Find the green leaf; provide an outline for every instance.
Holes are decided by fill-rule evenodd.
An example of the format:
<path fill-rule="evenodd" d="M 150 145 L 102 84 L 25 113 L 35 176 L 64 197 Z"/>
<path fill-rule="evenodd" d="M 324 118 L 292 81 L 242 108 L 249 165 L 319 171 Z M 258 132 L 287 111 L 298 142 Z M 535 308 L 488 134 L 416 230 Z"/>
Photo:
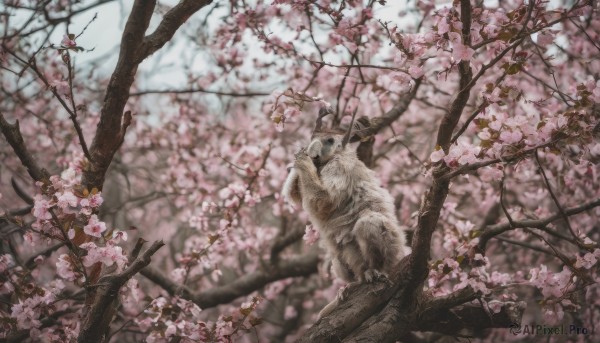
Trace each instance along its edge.
<path fill-rule="evenodd" d="M 263 323 L 263 320 L 264 319 L 252 316 L 249 318 L 249 322 L 253 327 L 256 326 L 257 326 Z"/>
<path fill-rule="evenodd" d="M 514 36 L 514 33 L 509 30 L 504 30 L 500 32 L 499 32 L 496 38 L 502 40 L 506 42 L 510 41 Z"/>
<path fill-rule="evenodd" d="M 522 64 L 512 64 L 506 69 L 506 73 L 509 75 L 513 75 L 516 74 L 521 71 L 522 67 Z"/>
<path fill-rule="evenodd" d="M 474 230 L 470 232 L 470 238 L 473 239 L 479 237 L 481 234 L 482 233 L 481 230 Z"/>
<path fill-rule="evenodd" d="M 247 316 L 252 312 L 252 308 L 250 307 L 246 308 L 240 308 L 239 310 L 242 315 Z"/>

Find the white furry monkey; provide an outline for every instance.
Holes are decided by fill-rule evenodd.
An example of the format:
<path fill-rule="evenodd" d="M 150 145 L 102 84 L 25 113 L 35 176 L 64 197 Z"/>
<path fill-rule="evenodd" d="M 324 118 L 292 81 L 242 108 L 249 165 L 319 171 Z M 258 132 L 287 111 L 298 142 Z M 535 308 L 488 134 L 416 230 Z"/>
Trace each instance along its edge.
<path fill-rule="evenodd" d="M 319 229 L 322 242 L 331 260 L 332 270 L 335 275 L 350 283 L 359 282 L 371 282 L 378 279 L 386 280 L 393 268 L 400 259 L 409 253 L 404 234 L 397 221 L 393 199 L 387 190 L 381 187 L 377 176 L 359 160 L 353 148 L 348 143 L 351 132 L 321 132 L 321 120 L 327 113 L 321 110 L 310 144 L 296 155 L 295 163 L 287 179 L 282 192 L 287 199 L 304 208 L 308 213 L 312 223 Z M 321 311 L 319 317 L 327 316 L 343 296 L 341 292 L 338 297 Z"/>

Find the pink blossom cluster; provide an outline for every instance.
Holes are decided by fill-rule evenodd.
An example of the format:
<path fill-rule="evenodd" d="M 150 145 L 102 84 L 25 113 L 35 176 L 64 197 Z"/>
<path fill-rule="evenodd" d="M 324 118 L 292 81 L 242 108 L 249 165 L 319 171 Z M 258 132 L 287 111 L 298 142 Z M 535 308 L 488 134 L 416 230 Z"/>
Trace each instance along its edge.
<path fill-rule="evenodd" d="M 374 135 L 372 169 L 394 198 L 399 220 L 408 232 L 416 230 L 434 170 L 454 173 L 431 241 L 431 264 L 426 290 L 436 297 L 471 288 L 492 313 L 503 311 L 510 302 L 534 298 L 525 315 L 566 322 L 576 317 L 585 321 L 599 316 L 600 287 L 593 284 L 578 294 L 579 286 L 598 279 L 598 208 L 577 209 L 600 197 L 598 181 L 600 148 L 597 138 L 597 104 L 600 99 L 598 48 L 600 21 L 584 3 L 491 1 L 473 7 L 470 24 L 463 21 L 459 1 L 442 3 L 428 0 L 407 3 L 400 16 L 393 16 L 383 1 L 259 1 L 216 6 L 204 23 L 191 17 L 166 47 L 185 47 L 174 66 L 185 66 L 183 83 L 171 89 L 162 83 L 152 92 L 153 80 L 162 80 L 166 54 L 156 53 L 139 68 L 125 108 L 136 114 L 106 176 L 103 192 L 81 188 L 81 172 L 96 166 L 82 158 L 82 143 L 92 144 L 105 102 L 103 89 L 111 82 L 110 75 L 72 54 L 89 36 L 64 36 L 61 44 L 73 64 L 68 71 L 65 56 L 43 48 L 30 60 L 30 37 L 4 37 L 0 53 L 3 70 L 1 108 L 11 124 L 17 119 L 27 147 L 41 167 L 65 172 L 37 185 L 31 214 L 7 218 L 17 227 L 9 237 L 19 256 L 0 255 L 0 294 L 11 296 L 0 308 L 0 333 L 28 330 L 32 340 L 73 341 L 80 332 L 84 304 L 80 291 L 90 293 L 100 274 L 123 271 L 127 263 L 127 234 L 167 242 L 150 266 L 175 285 L 175 297 L 149 278 L 135 277 L 119 290 L 120 305 L 110 330 L 115 340 L 182 341 L 231 341 L 254 329 L 262 342 L 282 334 L 290 342 L 316 320 L 316 313 L 343 285 L 320 263 L 318 275 L 277 279 L 212 309 L 202 309 L 185 299 L 188 289 L 199 294 L 230 285 L 242 276 L 262 275 L 278 264 L 314 253 L 319 234 L 302 209 L 286 204 L 279 194 L 295 152 L 307 143 L 320 107 L 330 107 L 333 113 L 325 119 L 324 126 L 348 125 L 354 112 L 376 123 L 388 115 L 395 119 Z M 458 92 L 466 65 L 472 70 L 472 86 L 449 145 L 437 146 L 436 135 Z M 0 168 L 1 180 L 29 180 L 11 147 L 0 144 L 0 153 L 7 168 Z M 8 182 L 0 182 L 0 212 L 7 214 L 21 204 Z M 71 17 L 68 0 L 47 5 L 51 18 Z M 21 61 L 34 61 L 48 82 L 43 82 Z M 275 254 L 274 245 L 291 237 L 297 239 Z M 53 93 L 57 93 L 78 116 L 69 115 Z M 484 241 L 481 235 L 493 229 L 507 230 Z M 124 232 L 113 228 L 133 223 L 140 229 Z M 61 315 L 47 327 L 38 323 L 57 313 Z M 250 298 L 259 294 L 268 300 L 257 306 Z M 73 116 L 81 127 L 83 143 L 73 126 Z M 296 331 L 286 334 L 282 327 L 294 324 Z M 578 212 L 563 220 L 561 210 Z M 556 217 L 543 226 L 534 223 Z M 12 51 L 24 57 L 15 61 Z"/>
<path fill-rule="evenodd" d="M 164 297 L 159 297 L 153 300 L 143 314 L 143 318 L 135 320 L 140 329 L 149 333 L 145 342 L 168 342 L 175 338 L 179 338 L 185 341 L 202 341 L 229 342 L 241 329 L 245 330 L 259 324 L 256 318 L 252 314 L 260 303 L 260 298 L 254 297 L 243 303 L 230 315 L 221 315 L 216 322 L 206 322 L 201 319 L 201 309 L 192 302 L 175 296 L 168 299 Z"/>
<path fill-rule="evenodd" d="M 305 235 L 304 233 L 303 240 L 307 243 L 305 244 L 311 245 L 318 241 L 318 240 L 320 236 L 319 232 L 314 226 L 310 225 L 308 225 L 305 230 Z"/>

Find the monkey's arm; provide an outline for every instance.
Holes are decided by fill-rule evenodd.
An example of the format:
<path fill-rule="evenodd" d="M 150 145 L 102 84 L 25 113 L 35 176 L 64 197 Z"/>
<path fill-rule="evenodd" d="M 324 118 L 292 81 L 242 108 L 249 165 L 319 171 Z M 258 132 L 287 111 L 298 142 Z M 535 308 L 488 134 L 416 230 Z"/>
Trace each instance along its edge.
<path fill-rule="evenodd" d="M 297 172 L 300 180 L 300 191 L 302 195 L 302 202 L 305 209 L 315 216 L 323 220 L 328 219 L 331 213 L 335 209 L 335 205 L 329 193 L 323 185 L 317 173 L 317 170 L 313 162 L 307 154 L 302 150 L 298 155 L 297 153 L 294 168 Z"/>
<path fill-rule="evenodd" d="M 295 168 L 292 168 L 290 171 L 288 176 L 285 182 L 282 190 L 282 194 L 284 198 L 288 201 L 292 201 L 295 205 L 300 206 L 302 205 L 302 195 L 300 187 L 300 179 L 298 174 Z"/>

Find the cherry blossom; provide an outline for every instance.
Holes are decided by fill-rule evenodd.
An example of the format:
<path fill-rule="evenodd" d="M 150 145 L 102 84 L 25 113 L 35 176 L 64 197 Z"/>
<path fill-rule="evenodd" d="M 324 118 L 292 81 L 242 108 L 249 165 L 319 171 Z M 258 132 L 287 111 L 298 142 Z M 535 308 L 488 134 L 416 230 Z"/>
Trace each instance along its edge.
<path fill-rule="evenodd" d="M 318 231 L 311 225 L 310 225 L 306 227 L 304 237 L 303 235 L 303 240 L 309 245 L 311 245 L 318 241 L 319 237 L 319 231 Z"/>
<path fill-rule="evenodd" d="M 469 315 L 443 332 L 428 333 L 413 324 L 368 326 L 375 318 L 407 318 L 418 315 L 443 296 L 441 313 L 455 313 L 465 306 L 482 315 L 524 313 L 522 321 L 564 326 L 576 322 L 591 329 L 598 315 L 599 203 L 600 195 L 598 126 L 600 21 L 589 2 L 463 1 L 245 1 L 220 4 L 185 0 L 174 8 L 143 1 L 130 2 L 117 14 L 120 24 L 102 28 L 102 21 L 113 14 L 101 0 L 51 2 L 41 7 L 11 0 L 0 14 L 0 55 L 2 91 L 0 120 L 1 136 L 8 144 L 0 144 L 0 230 L 3 236 L 0 266 L 0 339 L 65 342 L 81 340 L 103 325 L 98 341 L 195 342 L 296 341 L 316 332 L 335 332 L 341 340 L 354 340 L 362 331 L 372 339 L 402 340 L 410 334 L 425 342 L 443 335 L 471 335 L 482 341 L 510 341 L 509 323 L 500 328 L 468 327 Z M 355 115 L 351 146 L 393 197 L 397 217 L 416 253 L 404 261 L 419 261 L 419 268 L 399 268 L 401 281 L 414 279 L 406 270 L 419 270 L 417 286 L 409 285 L 419 304 L 406 299 L 406 306 L 387 306 L 400 297 L 379 290 L 369 293 L 368 310 L 361 309 L 361 294 L 348 287 L 353 315 L 342 305 L 334 313 L 337 324 L 356 319 L 348 333 L 332 328 L 329 320 L 316 321 L 319 311 L 335 298 L 346 282 L 335 278 L 319 241 L 320 231 L 301 206 L 294 207 L 280 195 L 295 154 L 308 144 L 320 109 L 329 109 L 322 128 L 347 130 Z M 103 293 L 111 299 L 110 322 L 86 326 Z M 162 241 L 166 245 L 146 256 L 148 246 Z M 444 327 L 437 322 L 427 328 L 434 330 Z M 447 308 L 450 298 L 460 303 Z"/>
<path fill-rule="evenodd" d="M 106 229 L 106 224 L 98 219 L 97 215 L 93 214 L 90 218 L 88 224 L 83 228 L 85 233 L 91 236 L 97 237 L 101 237 L 102 233 L 107 230 Z"/>
<path fill-rule="evenodd" d="M 72 36 L 65 34 L 61 42 L 61 45 L 67 48 L 72 48 L 77 46 L 77 44 Z"/>

